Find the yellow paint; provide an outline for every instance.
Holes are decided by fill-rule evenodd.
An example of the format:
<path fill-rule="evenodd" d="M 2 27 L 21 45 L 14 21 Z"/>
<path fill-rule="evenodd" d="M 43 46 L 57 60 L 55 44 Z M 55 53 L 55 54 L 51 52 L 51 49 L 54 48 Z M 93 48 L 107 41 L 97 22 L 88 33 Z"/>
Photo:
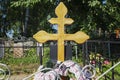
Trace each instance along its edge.
<path fill-rule="evenodd" d="M 61 2 L 60 3 L 57 7 L 56 6 L 55 13 L 57 16 L 57 18 L 53 18 L 48 21 L 52 24 L 58 24 L 58 33 L 56 34 L 50 34 L 44 31 L 41 31 L 37 32 L 34 36 L 33 34 L 33 38 L 35 38 L 38 42 L 43 43 L 49 40 L 57 40 L 58 42 L 58 61 L 63 61 L 65 60 L 64 51 L 64 41 L 66 40 L 70 40 L 74 41 L 78 43 L 82 43 L 86 41 L 88 38 L 89 40 L 89 36 L 85 34 L 86 33 L 80 31 L 74 34 L 65 34 L 64 31 L 64 25 L 67 24 L 72 24 L 74 21 L 70 18 L 65 18 L 65 16 L 67 13 L 67 9 L 65 5 Z"/>

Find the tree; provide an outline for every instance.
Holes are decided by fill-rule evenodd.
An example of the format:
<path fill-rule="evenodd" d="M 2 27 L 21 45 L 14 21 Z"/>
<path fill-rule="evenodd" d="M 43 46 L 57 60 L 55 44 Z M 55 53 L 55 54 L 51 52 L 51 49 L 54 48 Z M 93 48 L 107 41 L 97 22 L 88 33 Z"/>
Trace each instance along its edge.
<path fill-rule="evenodd" d="M 9 11 L 7 11 L 9 7 L 10 3 L 9 5 L 10 1 L 8 0 L 0 0 L 0 36 L 3 36 L 5 34 L 7 23 L 6 24 L 7 12 Z"/>
<path fill-rule="evenodd" d="M 73 16 L 77 23 L 76 24 L 77 27 L 72 27 L 76 29 L 73 30 L 76 32 L 75 30 L 82 30 L 86 31 L 90 36 L 94 35 L 91 33 L 95 32 L 96 29 L 101 28 L 102 28 L 103 31 L 107 31 L 106 30 L 110 32 L 113 31 L 115 30 L 113 29 L 119 28 L 120 22 L 120 16 L 119 11 L 120 13 L 120 6 L 119 8 L 120 4 L 119 6 L 120 1 L 116 0 L 112 1 L 114 0 L 88 0 L 90 1 L 86 0 L 80 0 L 82 1 L 76 0 L 77 1 L 71 0 L 71 2 L 69 2 L 68 7 L 69 5 L 69 10 L 71 10 L 70 16 L 72 17 Z"/>
<path fill-rule="evenodd" d="M 28 36 L 28 37 L 33 35 L 34 34 L 38 31 L 42 29 L 43 29 L 50 32 L 52 31 L 49 22 L 48 24 L 48 19 L 50 19 L 52 17 L 56 17 L 56 15 L 54 13 L 55 8 L 59 2 L 60 1 L 64 2 L 64 3 L 67 7 L 68 8 L 68 12 L 67 17 L 69 17 L 73 18 L 75 22 L 70 26 L 72 27 L 67 27 L 67 32 L 70 33 L 74 33 L 78 31 L 78 30 L 82 30 L 89 34 L 89 35 L 94 37 L 96 34 L 92 32 L 94 32 L 99 28 L 100 28 L 104 31 L 108 31 L 109 32 L 114 31 L 114 29 L 119 28 L 120 22 L 120 13 L 119 15 L 120 10 L 119 3 L 120 5 L 120 0 L 84 0 L 11 0 L 11 5 L 10 10 L 11 10 L 9 15 L 9 19 L 13 19 L 13 17 L 17 19 L 20 23 L 20 20 L 22 20 L 22 27 L 24 24 L 26 7 L 27 9 L 29 6 L 29 18 L 27 30 L 27 33 L 31 33 L 26 35 Z M 19 12 L 18 10 L 19 8 Z M 13 16 L 14 15 L 16 16 Z"/>

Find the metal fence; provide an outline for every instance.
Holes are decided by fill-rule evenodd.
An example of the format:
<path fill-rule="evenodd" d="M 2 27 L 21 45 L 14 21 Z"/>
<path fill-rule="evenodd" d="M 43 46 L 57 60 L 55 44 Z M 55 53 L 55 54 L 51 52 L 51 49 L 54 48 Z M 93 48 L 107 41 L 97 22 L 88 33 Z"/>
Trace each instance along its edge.
<path fill-rule="evenodd" d="M 110 68 L 111 67 L 116 64 L 116 63 L 120 61 L 120 41 L 110 41 L 94 40 L 88 40 L 85 44 L 81 45 L 83 46 L 82 50 L 84 58 L 83 63 L 84 61 L 84 65 L 87 64 L 93 64 L 97 69 L 98 67 L 98 72 L 102 74 L 102 73 L 106 71 L 106 69 Z M 112 75 L 111 76 L 107 74 L 108 75 L 105 75 L 103 79 L 101 79 L 102 80 L 104 79 L 105 80 L 116 80 L 120 79 L 120 77 L 117 76 L 120 76 L 120 74 L 119 70 L 116 69 L 113 69 L 108 73 Z M 120 65 L 118 65 L 117 68 L 119 69 Z"/>
<path fill-rule="evenodd" d="M 96 57 L 99 56 L 97 57 L 101 57 L 105 59 L 112 60 L 116 60 L 120 58 L 120 46 L 119 48 L 120 44 L 120 41 L 115 42 L 117 41 L 103 41 L 93 40 L 89 40 L 81 46 L 84 46 L 82 48 L 82 52 L 83 52 L 85 56 L 84 56 L 86 59 L 86 64 L 88 60 L 89 61 L 90 60 L 90 56 L 92 55 Z"/>
<path fill-rule="evenodd" d="M 84 43 L 85 44 L 81 44 L 67 43 L 72 46 L 70 47 L 71 46 L 67 47 L 70 48 L 65 50 L 67 50 L 72 49 L 72 50 L 69 50 L 71 51 L 72 51 L 72 56 L 73 56 L 77 59 L 82 59 L 82 60 L 83 65 L 90 64 L 91 64 L 98 68 L 100 73 L 102 73 L 109 67 L 113 66 L 116 62 L 120 61 L 120 41 L 110 41 L 94 40 L 89 40 Z M 16 58 L 19 58 L 24 56 L 25 54 L 26 56 L 26 51 L 31 50 L 33 47 L 34 49 L 34 54 L 35 52 L 38 57 L 39 55 L 40 64 L 42 64 L 43 60 L 44 53 L 44 49 L 42 48 L 46 48 L 46 47 L 51 49 L 51 47 L 49 43 L 46 45 L 40 44 L 37 42 L 32 40 L 26 41 L 7 41 L 3 40 L 5 41 L 0 41 L 0 58 L 5 58 L 3 57 L 7 54 L 6 53 L 11 55 Z M 113 70 L 109 73 L 113 76 L 108 76 L 106 75 L 104 76 L 104 80 L 116 80 L 115 78 L 116 74 L 118 76 L 120 76 L 120 72 L 116 71 L 117 70 L 111 69 Z M 50 51 L 50 55 L 51 54 L 55 51 L 57 50 L 52 50 L 54 51 Z M 109 65 L 108 67 L 103 64 Z M 56 45 L 55 43 L 55 47 L 57 47 Z M 52 45 L 54 46 L 53 43 Z M 69 59 L 71 59 L 70 57 Z"/>

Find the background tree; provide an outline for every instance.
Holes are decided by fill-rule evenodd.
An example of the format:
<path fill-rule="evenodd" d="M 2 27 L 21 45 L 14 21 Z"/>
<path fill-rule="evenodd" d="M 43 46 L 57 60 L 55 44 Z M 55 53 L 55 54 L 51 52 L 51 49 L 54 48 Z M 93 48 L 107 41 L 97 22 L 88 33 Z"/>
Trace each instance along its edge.
<path fill-rule="evenodd" d="M 6 31 L 7 21 L 7 15 L 10 3 L 10 1 L 8 0 L 0 0 L 0 36 L 4 37 L 5 31 Z"/>
<path fill-rule="evenodd" d="M 9 13 L 7 18 L 13 22 L 17 23 L 18 27 L 20 27 L 21 33 L 25 32 L 24 31 L 25 22 L 26 12 L 26 8 L 29 8 L 28 22 L 26 23 L 28 24 L 26 29 L 27 37 L 29 37 L 36 33 L 38 31 L 42 29 L 43 29 L 49 32 L 52 32 L 52 30 L 49 23 L 48 24 L 48 19 L 50 19 L 52 17 L 56 17 L 56 14 L 55 16 L 54 11 L 57 5 L 60 1 L 64 2 L 68 9 L 68 13 L 66 17 L 70 17 L 74 19 L 76 21 L 71 25 L 70 26 L 72 27 L 68 27 L 66 26 L 68 34 L 69 33 L 74 33 L 79 30 L 82 30 L 89 34 L 91 37 L 91 39 L 96 37 L 99 36 L 95 34 L 98 32 L 96 32 L 100 27 L 104 32 L 106 31 L 111 33 L 115 30 L 113 29 L 119 28 L 120 22 L 120 4 L 120 0 L 83 0 L 11 0 L 11 4 L 8 13 Z M 12 20 L 16 19 L 15 20 L 15 21 Z M 12 27 L 11 25 L 10 27 Z"/>

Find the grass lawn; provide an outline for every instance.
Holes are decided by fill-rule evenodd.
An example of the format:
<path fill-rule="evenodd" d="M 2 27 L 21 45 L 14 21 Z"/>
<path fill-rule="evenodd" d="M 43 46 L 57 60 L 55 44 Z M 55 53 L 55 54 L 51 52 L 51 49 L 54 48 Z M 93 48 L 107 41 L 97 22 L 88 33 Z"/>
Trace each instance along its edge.
<path fill-rule="evenodd" d="M 39 62 L 40 64 L 39 56 L 36 55 L 36 48 L 32 48 L 25 52 L 25 56 L 21 58 L 13 58 L 13 56 L 10 52 L 9 54 L 7 53 L 6 52 L 5 57 L 0 60 L 0 64 L 1 63 L 7 64 L 10 69 L 10 70 L 12 74 L 12 75 L 25 74 L 31 74 L 35 72 L 39 66 L 40 65 Z M 48 65 L 46 64 L 49 60 L 49 48 L 44 48 L 43 64 L 44 65 Z M 119 80 L 120 78 L 120 65 L 118 66 L 114 69 L 114 74 L 115 74 L 114 78 L 116 78 L 113 80 Z M 106 64 L 103 68 L 103 70 L 102 74 L 104 72 L 111 67 L 111 64 L 107 65 Z M 73 60 L 79 63 L 80 63 L 80 66 L 82 62 L 81 61 L 83 60 L 75 60 L 75 58 L 73 58 Z M 110 71 L 106 76 L 106 77 L 107 78 L 107 76 L 110 77 L 111 77 L 112 73 Z M 104 79 L 106 78 L 105 77 L 103 77 L 99 80 L 104 80 L 106 80 Z M 99 72 L 98 71 L 97 75 L 98 77 L 101 73 Z M 112 80 L 108 78 L 109 79 L 106 79 L 107 80 Z"/>

